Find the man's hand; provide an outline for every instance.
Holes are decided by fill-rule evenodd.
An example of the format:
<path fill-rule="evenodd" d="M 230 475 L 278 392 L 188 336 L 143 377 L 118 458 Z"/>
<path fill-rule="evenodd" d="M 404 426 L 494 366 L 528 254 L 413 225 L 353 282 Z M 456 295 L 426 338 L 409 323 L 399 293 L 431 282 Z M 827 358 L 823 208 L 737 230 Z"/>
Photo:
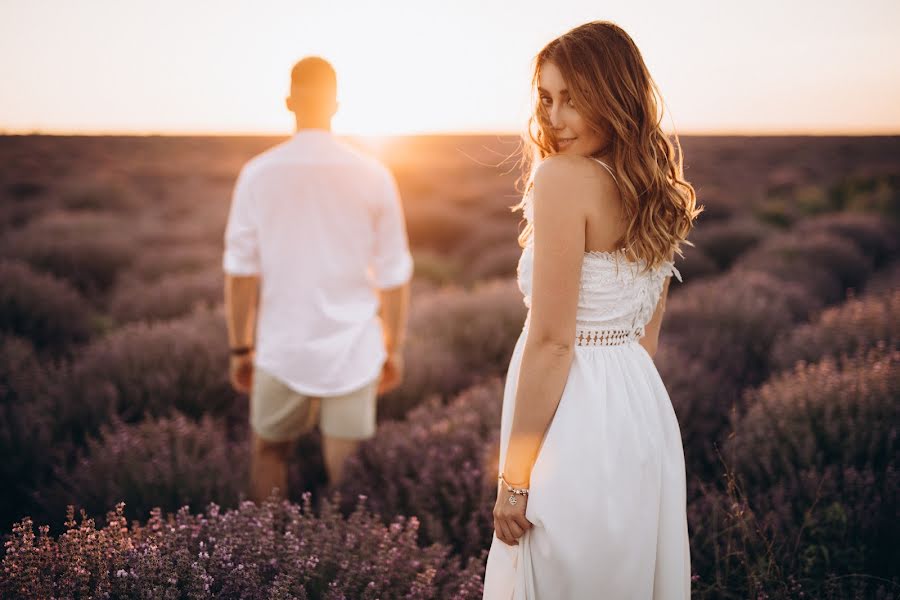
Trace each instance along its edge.
<path fill-rule="evenodd" d="M 380 379 L 377 392 L 380 395 L 385 394 L 397 388 L 402 381 L 404 370 L 404 361 L 402 351 L 394 351 L 389 354 L 382 368 Z"/>
<path fill-rule="evenodd" d="M 252 387 L 254 370 L 253 353 L 240 356 L 232 356 L 230 359 L 230 381 L 234 389 L 239 392 L 249 394 Z"/>

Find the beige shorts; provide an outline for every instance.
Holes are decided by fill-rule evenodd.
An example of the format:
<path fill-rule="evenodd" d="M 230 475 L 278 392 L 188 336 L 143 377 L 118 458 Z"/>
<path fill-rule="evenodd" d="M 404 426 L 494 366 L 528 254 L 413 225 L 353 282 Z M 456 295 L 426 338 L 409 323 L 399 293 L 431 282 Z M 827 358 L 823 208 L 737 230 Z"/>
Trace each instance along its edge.
<path fill-rule="evenodd" d="M 375 435 L 376 425 L 376 408 L 377 388 L 380 377 L 359 389 L 340 396 L 314 397 L 304 395 L 294 390 L 268 372 L 256 366 L 254 370 L 253 385 L 250 397 L 250 425 L 260 438 L 270 441 L 291 441 L 312 430 L 318 422 L 323 436 L 347 439 L 369 439 Z"/>

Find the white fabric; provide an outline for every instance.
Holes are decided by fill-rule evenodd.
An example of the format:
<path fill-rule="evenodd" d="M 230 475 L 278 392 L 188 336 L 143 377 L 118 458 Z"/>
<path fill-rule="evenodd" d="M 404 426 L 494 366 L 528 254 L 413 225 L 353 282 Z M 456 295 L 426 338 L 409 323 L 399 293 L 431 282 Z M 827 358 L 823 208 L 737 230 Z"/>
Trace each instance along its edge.
<path fill-rule="evenodd" d="M 300 130 L 288 140 L 254 157 L 242 168 L 235 185 L 225 234 L 224 271 L 234 275 L 260 275 L 261 285 L 255 363 L 300 393 L 315 396 L 343 395 L 377 378 L 386 357 L 378 311 L 377 290 L 399 286 L 410 279 L 413 269 L 402 208 L 394 177 L 380 162 L 355 150 L 326 130 Z"/>
<path fill-rule="evenodd" d="M 690 596 L 690 553 L 687 528 L 685 468 L 680 428 L 666 389 L 651 357 L 636 340 L 619 346 L 575 346 L 572 366 L 557 410 L 548 429 L 531 474 L 526 518 L 535 525 L 511 547 L 494 536 L 487 561 L 484 592 L 485 600 L 579 600 L 583 599 L 688 600 Z M 633 327 L 642 331 L 654 312 L 666 276 L 681 276 L 670 261 L 651 273 L 643 273 L 618 253 L 594 252 L 585 254 L 577 315 L 578 329 L 609 330 Z M 520 364 L 528 329 L 528 318 L 512 355 L 506 380 L 502 409 L 500 468 L 504 466 L 512 423 Z M 529 308 L 532 286 L 533 248 L 528 244 L 519 260 L 518 281 L 526 303 Z M 534 218 L 526 204 L 526 218 Z"/>

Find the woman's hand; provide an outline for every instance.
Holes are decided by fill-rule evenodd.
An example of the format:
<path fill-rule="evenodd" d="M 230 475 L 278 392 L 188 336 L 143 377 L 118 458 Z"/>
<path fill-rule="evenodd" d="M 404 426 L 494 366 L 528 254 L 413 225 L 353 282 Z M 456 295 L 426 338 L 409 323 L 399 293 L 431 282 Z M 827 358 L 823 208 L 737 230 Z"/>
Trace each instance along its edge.
<path fill-rule="evenodd" d="M 253 358 L 253 353 L 243 355 L 230 357 L 230 381 L 233 388 L 238 392 L 249 394 L 252 387 L 254 367 Z"/>
<path fill-rule="evenodd" d="M 509 545 L 518 545 L 518 539 L 526 533 L 534 525 L 525 518 L 528 496 L 522 495 L 517 495 L 507 491 L 506 486 L 503 482 L 498 482 L 498 495 L 493 512 L 494 527 L 497 536 L 500 540 Z M 509 501 L 510 496 L 514 497 L 516 503 L 512 505 Z"/>

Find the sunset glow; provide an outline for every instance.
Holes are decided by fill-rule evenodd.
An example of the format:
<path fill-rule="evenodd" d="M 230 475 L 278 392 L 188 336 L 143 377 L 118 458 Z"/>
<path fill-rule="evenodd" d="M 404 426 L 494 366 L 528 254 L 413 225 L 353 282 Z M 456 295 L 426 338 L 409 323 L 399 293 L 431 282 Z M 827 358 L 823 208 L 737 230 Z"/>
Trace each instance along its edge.
<path fill-rule="evenodd" d="M 9 133 L 285 133 L 294 127 L 284 104 L 290 67 L 301 56 L 317 54 L 331 61 L 338 71 L 340 110 L 333 124 L 338 133 L 369 135 L 440 133 L 517 132 L 527 116 L 530 60 L 544 43 L 574 26 L 592 19 L 610 19 L 622 25 L 636 39 L 671 111 L 664 125 L 684 133 L 897 133 L 900 129 L 900 39 L 892 32 L 900 14 L 897 3 L 867 0 L 856 5 L 766 1 L 739 5 L 697 1 L 668 5 L 650 2 L 610 4 L 571 0 L 552 5 L 534 0 L 506 4 L 465 1 L 450 3 L 399 1 L 383 3 L 304 1 L 200 3 L 95 0 L 73 3 L 33 0 L 0 3 L 0 73 L 5 89 L 0 98 L 0 130 Z"/>

